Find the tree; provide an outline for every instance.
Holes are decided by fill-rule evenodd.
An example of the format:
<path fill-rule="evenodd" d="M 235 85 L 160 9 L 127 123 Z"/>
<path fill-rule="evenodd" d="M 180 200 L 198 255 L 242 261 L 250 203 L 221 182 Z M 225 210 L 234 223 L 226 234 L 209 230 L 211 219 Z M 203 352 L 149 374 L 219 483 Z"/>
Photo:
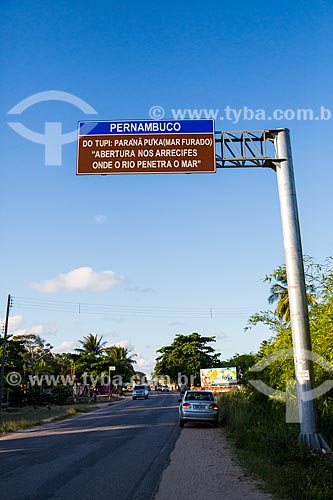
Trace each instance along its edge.
<path fill-rule="evenodd" d="M 24 344 L 21 340 L 15 339 L 10 335 L 7 337 L 6 348 L 5 369 L 5 373 L 9 371 L 14 371 L 22 373 L 23 369 L 23 355 L 26 351 Z M 3 338 L 4 337 L 0 337 L 0 358 L 2 354 Z"/>
<path fill-rule="evenodd" d="M 147 379 L 146 374 L 140 371 L 135 371 L 135 372 L 132 377 L 132 381 L 133 380 L 135 384 L 145 384 L 147 383 Z"/>
<path fill-rule="evenodd" d="M 245 383 L 248 378 L 248 370 L 255 364 L 257 360 L 257 356 L 253 353 L 245 354 L 240 354 L 236 353 L 234 356 L 225 361 L 222 361 L 220 365 L 222 367 L 237 367 L 237 372 L 238 378 L 241 383 Z"/>
<path fill-rule="evenodd" d="M 13 339 L 12 335 L 8 335 L 6 343 L 6 353 L 4 371 L 5 378 L 4 379 L 4 392 L 3 392 L 10 401 L 15 404 L 20 402 L 23 392 L 23 388 L 21 384 L 17 385 L 10 385 L 7 383 L 6 376 L 9 372 L 15 372 L 19 374 L 23 378 L 24 368 L 24 364 L 23 355 L 25 354 L 26 350 L 22 341 Z M 0 358 L 1 360 L 4 339 L 0 336 Z"/>
<path fill-rule="evenodd" d="M 169 376 L 171 381 L 177 383 L 180 375 L 186 376 L 189 381 L 191 376 L 194 377 L 194 382 L 199 384 L 200 378 L 200 369 L 218 366 L 220 362 L 219 358 L 219 354 L 215 353 L 214 349 L 207 344 L 215 341 L 215 337 L 204 337 L 197 333 L 192 333 L 188 335 L 177 334 L 174 340 L 170 346 L 165 346 L 156 351 L 162 354 L 156 360 L 155 371 L 155 375 L 161 375 Z"/>
<path fill-rule="evenodd" d="M 99 357 L 103 352 L 105 344 L 106 346 L 106 341 L 102 342 L 103 336 L 98 339 L 98 335 L 93 335 L 95 334 L 91 333 L 82 339 L 84 340 L 79 340 L 79 342 L 83 347 L 75 349 L 78 353 L 85 355 L 92 356 L 95 358 Z"/>
<path fill-rule="evenodd" d="M 268 298 L 269 304 L 277 303 L 275 312 L 280 320 L 290 321 L 290 308 L 288 290 L 287 274 L 285 265 L 281 265 L 276 269 L 274 270 L 272 274 L 266 276 L 264 280 L 273 283 L 270 289 L 271 294 Z M 309 305 L 314 305 L 316 302 L 315 287 L 315 275 L 313 271 L 318 270 L 317 267 L 309 257 L 304 258 L 306 282 L 306 296 Z"/>
<path fill-rule="evenodd" d="M 17 335 L 13 336 L 13 340 L 20 343 L 23 347 L 23 350 L 19 354 L 23 363 L 22 368 L 23 368 L 22 389 L 26 394 L 27 400 L 34 405 L 34 406 L 40 402 L 40 393 L 41 389 L 35 382 L 34 375 L 43 373 L 49 373 L 49 368 L 52 362 L 53 357 L 52 348 L 54 348 L 37 334 L 27 334 L 25 335 Z"/>
<path fill-rule="evenodd" d="M 306 285 L 308 300 L 312 305 L 309 309 L 309 315 L 312 349 L 313 353 L 323 358 L 333 366 L 333 258 L 329 257 L 324 264 L 314 264 L 312 258 L 307 258 L 305 267 Z M 262 311 L 250 317 L 246 330 L 259 323 L 262 323 L 269 327 L 273 335 L 270 339 L 262 342 L 257 356 L 258 360 L 272 354 L 278 354 L 276 361 L 270 363 L 260 375 L 265 382 L 272 387 L 283 390 L 287 381 L 295 378 L 294 362 L 290 354 L 284 359 L 281 353 L 292 349 L 292 334 L 290 324 L 285 318 L 280 318 L 277 310 L 275 311 Z M 314 365 L 315 381 L 319 384 L 332 377 L 330 370 L 315 361 Z M 283 276 L 283 265 L 269 276 L 279 275 Z"/>
<path fill-rule="evenodd" d="M 87 373 L 92 376 L 96 376 L 101 373 L 101 369 L 100 365 L 104 355 L 106 342 L 103 342 L 103 336 L 99 336 L 92 333 L 89 333 L 87 336 L 83 337 L 83 340 L 79 340 L 81 347 L 74 349 L 78 354 L 78 358 L 75 362 L 75 372 L 78 378 Z"/>
<path fill-rule="evenodd" d="M 276 309 L 276 313 L 279 319 L 282 320 L 290 321 L 290 311 L 288 290 L 288 286 L 285 266 L 281 266 L 275 270 L 274 270 L 272 274 L 266 277 L 264 281 L 268 281 L 271 283 L 273 279 L 277 280 L 272 285 L 270 289 L 271 294 L 268 298 L 268 303 L 273 304 L 277 301 Z"/>
<path fill-rule="evenodd" d="M 23 344 L 24 350 L 21 354 L 24 364 L 24 368 L 28 371 L 33 375 L 41 369 L 45 372 L 45 367 L 50 363 L 53 357 L 52 350 L 52 344 L 48 343 L 37 334 L 28 334 L 24 335 L 14 336 L 12 339 Z"/>
<path fill-rule="evenodd" d="M 115 374 L 122 376 L 125 380 L 129 380 L 135 372 L 133 365 L 137 362 L 132 358 L 136 356 L 136 354 L 129 355 L 128 349 L 122 346 L 113 345 L 105 349 L 105 356 L 103 360 L 103 364 L 107 368 L 111 365 L 116 367 Z"/>

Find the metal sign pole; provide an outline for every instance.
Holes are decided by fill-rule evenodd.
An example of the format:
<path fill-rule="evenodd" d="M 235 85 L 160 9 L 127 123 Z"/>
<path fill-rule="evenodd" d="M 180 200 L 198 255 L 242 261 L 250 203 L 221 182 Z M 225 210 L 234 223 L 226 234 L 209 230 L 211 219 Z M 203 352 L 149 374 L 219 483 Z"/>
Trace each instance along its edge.
<path fill-rule="evenodd" d="M 300 440 L 306 442 L 310 448 L 330 450 L 322 436 L 318 431 L 318 422 L 315 395 L 312 390 L 314 377 L 313 372 L 312 354 L 304 271 L 296 195 L 289 129 L 280 129 L 275 131 L 274 138 L 277 158 L 276 167 L 280 205 L 281 217 L 286 265 L 293 345 L 300 424 Z"/>

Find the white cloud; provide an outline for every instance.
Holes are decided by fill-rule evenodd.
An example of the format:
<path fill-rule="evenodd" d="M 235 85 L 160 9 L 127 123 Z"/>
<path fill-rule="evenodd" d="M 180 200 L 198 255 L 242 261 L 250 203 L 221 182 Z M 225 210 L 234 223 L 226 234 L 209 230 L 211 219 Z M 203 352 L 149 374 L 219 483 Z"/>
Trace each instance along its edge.
<path fill-rule="evenodd" d="M 52 335 L 56 333 L 58 329 L 56 325 L 52 324 L 34 324 L 30 326 L 22 328 L 13 329 L 10 333 L 14 336 L 28 335 L 31 334 L 38 335 L 42 337 L 46 335 Z"/>
<path fill-rule="evenodd" d="M 9 316 L 8 321 L 8 331 L 11 332 L 21 327 L 24 321 L 23 316 L 19 315 L 15 315 L 13 316 Z M 4 323 L 5 325 L 5 321 L 4 319 Z"/>
<path fill-rule="evenodd" d="M 57 333 L 59 327 L 55 323 L 37 324 L 33 324 L 29 326 L 24 325 L 25 321 L 24 317 L 20 315 L 16 315 L 12 316 L 9 316 L 8 327 L 8 333 L 13 336 L 17 336 L 33 334 L 41 336 L 49 335 L 53 335 Z"/>
<path fill-rule="evenodd" d="M 76 346 L 76 341 L 63 341 L 62 343 L 52 349 L 53 352 L 56 353 L 65 353 L 70 352 L 74 350 Z"/>
<path fill-rule="evenodd" d="M 103 224 L 107 222 L 107 216 L 106 216 L 102 214 L 99 214 L 94 216 L 94 221 L 95 219 L 96 224 Z"/>
<path fill-rule="evenodd" d="M 40 283 L 32 283 L 31 287 L 42 293 L 56 293 L 62 291 L 85 290 L 98 292 L 102 292 L 111 288 L 124 281 L 124 277 L 115 273 L 110 270 L 100 272 L 96 272 L 90 267 L 80 267 L 66 273 L 59 274 L 58 276 Z"/>
<path fill-rule="evenodd" d="M 129 340 L 125 339 L 121 339 L 119 340 L 118 340 L 109 344 L 108 346 L 117 346 L 126 348 L 129 352 L 129 353 L 133 352 L 134 347 L 130 342 Z"/>
<path fill-rule="evenodd" d="M 15 336 L 27 335 L 32 334 L 41 336 L 45 333 L 45 329 L 43 325 L 33 325 L 35 326 L 30 326 L 32 327 L 18 329 L 12 332 L 12 335 Z"/>
<path fill-rule="evenodd" d="M 12 332 L 11 331 L 11 335 L 14 337 L 27 335 L 34 334 L 37 332 L 31 330 L 30 328 L 21 328 L 23 329 L 18 329 Z"/>
<path fill-rule="evenodd" d="M 151 373 L 153 372 L 155 365 L 155 359 L 153 358 L 148 359 L 143 357 L 139 351 L 135 359 L 136 361 L 135 369 L 136 371 L 140 371 L 147 374 L 148 378 L 149 378 Z"/>

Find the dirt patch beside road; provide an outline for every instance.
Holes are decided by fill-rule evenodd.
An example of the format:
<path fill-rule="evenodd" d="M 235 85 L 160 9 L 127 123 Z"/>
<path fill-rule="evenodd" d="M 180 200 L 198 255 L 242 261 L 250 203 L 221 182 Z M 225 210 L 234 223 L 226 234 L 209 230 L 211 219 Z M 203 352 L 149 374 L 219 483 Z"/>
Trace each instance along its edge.
<path fill-rule="evenodd" d="M 171 456 L 171 462 L 163 473 L 159 489 L 154 500 L 206 500 L 212 498 L 219 500 L 274 500 L 271 495 L 260 490 L 258 484 L 244 473 L 233 457 L 222 430 L 205 427 L 192 426 L 188 425 L 182 431 Z"/>

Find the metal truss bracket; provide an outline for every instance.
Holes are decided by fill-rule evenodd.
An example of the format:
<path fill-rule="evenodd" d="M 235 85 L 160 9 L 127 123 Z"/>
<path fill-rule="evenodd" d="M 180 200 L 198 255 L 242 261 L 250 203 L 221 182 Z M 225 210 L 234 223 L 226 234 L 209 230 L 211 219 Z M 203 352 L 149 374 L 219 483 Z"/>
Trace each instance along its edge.
<path fill-rule="evenodd" d="M 216 156 L 216 168 L 236 168 L 259 167 L 275 169 L 276 163 L 285 160 L 282 158 L 277 158 L 277 153 L 275 145 L 275 139 L 280 129 L 275 130 L 245 131 L 215 132 Z"/>

